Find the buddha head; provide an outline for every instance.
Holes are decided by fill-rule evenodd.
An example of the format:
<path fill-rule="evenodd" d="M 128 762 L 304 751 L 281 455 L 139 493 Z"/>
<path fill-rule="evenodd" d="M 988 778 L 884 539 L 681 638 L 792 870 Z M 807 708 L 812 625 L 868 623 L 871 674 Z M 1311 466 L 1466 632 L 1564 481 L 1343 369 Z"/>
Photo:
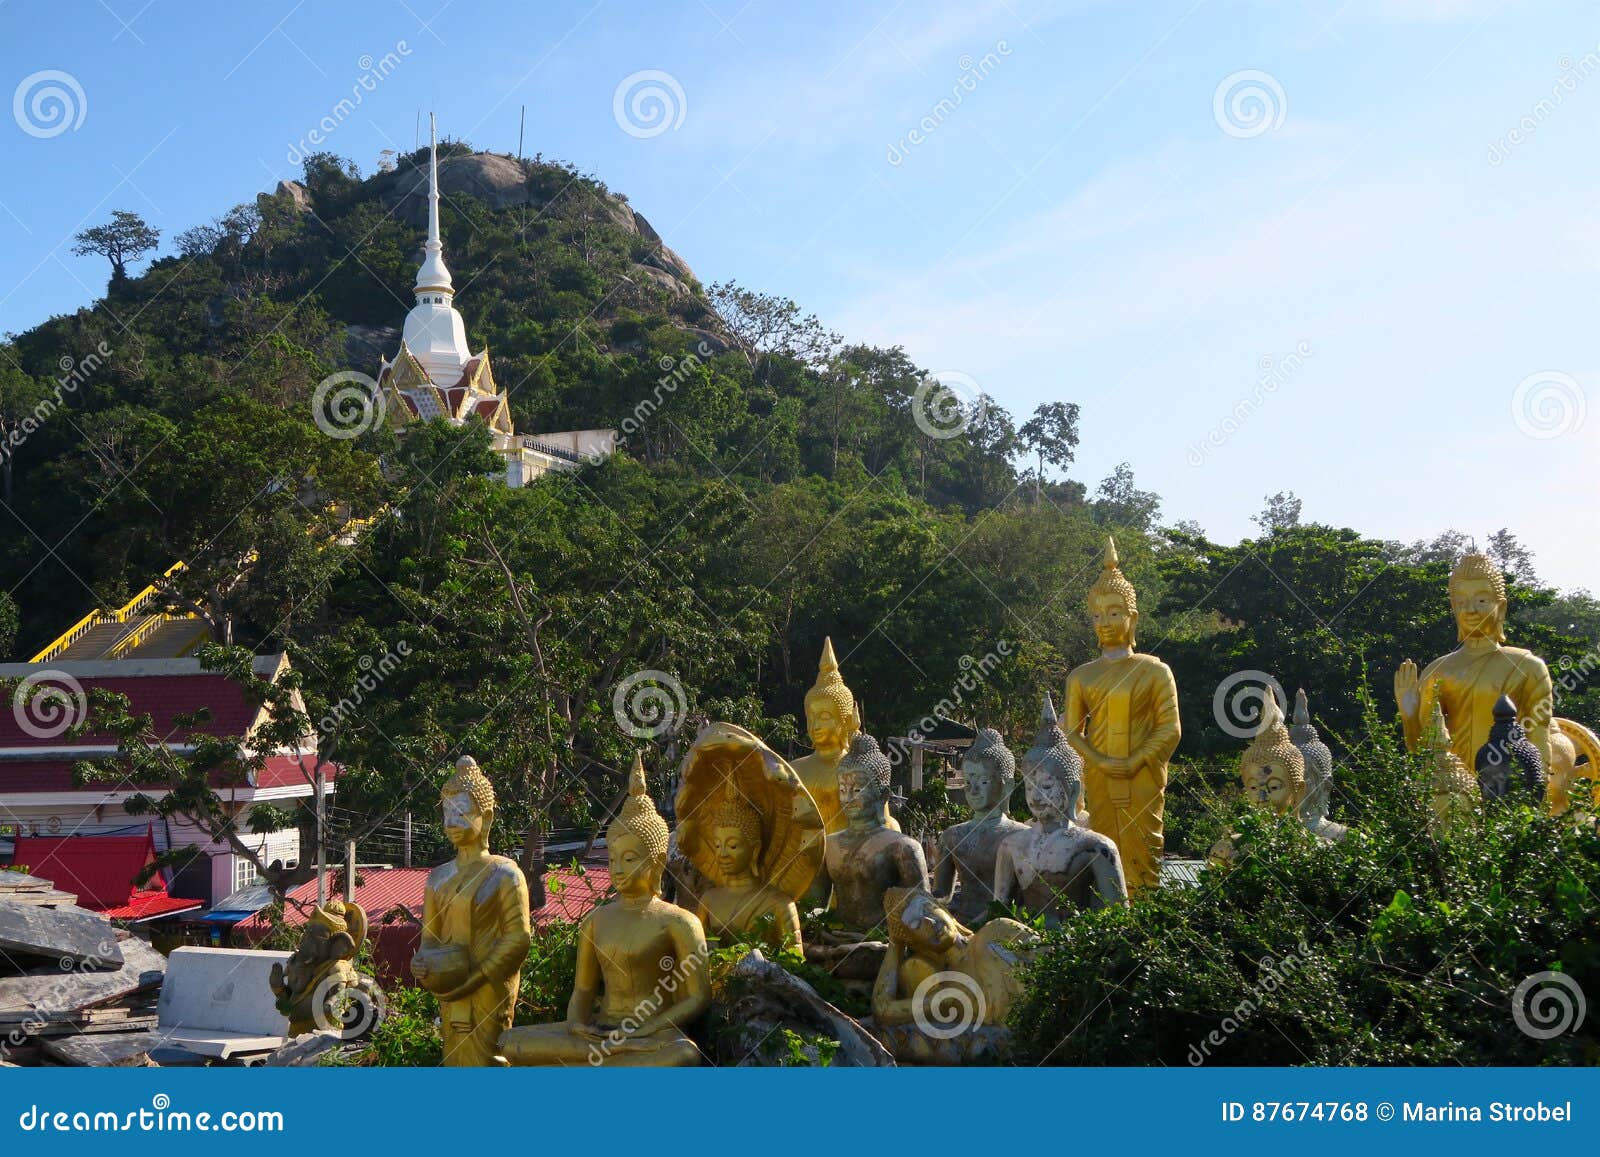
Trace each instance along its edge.
<path fill-rule="evenodd" d="M 1298 689 L 1296 695 L 1292 723 L 1289 729 L 1290 740 L 1302 754 L 1306 784 L 1300 808 L 1301 816 L 1310 824 L 1315 825 L 1326 819 L 1330 804 L 1332 772 L 1332 759 L 1330 750 L 1323 744 L 1310 716 L 1307 694 L 1304 689 Z"/>
<path fill-rule="evenodd" d="M 1104 649 L 1134 647 L 1138 615 L 1136 591 L 1121 571 L 1114 540 L 1108 536 L 1103 556 L 1101 573 L 1089 590 L 1087 599 L 1088 609 L 1098 643 Z"/>
<path fill-rule="evenodd" d="M 749 879 L 756 875 L 762 849 L 762 824 L 760 814 L 752 805 L 730 791 L 713 814 L 709 827 L 711 849 L 714 859 L 718 884 L 723 887 L 734 881 Z"/>
<path fill-rule="evenodd" d="M 830 638 L 826 638 L 816 681 L 806 694 L 804 702 L 808 734 L 814 749 L 827 759 L 838 759 L 860 727 L 859 712 L 853 695 L 843 682 Z"/>
<path fill-rule="evenodd" d="M 918 954 L 939 959 L 972 936 L 972 932 L 957 921 L 950 911 L 927 890 L 920 887 L 891 887 L 885 890 L 884 904 L 888 936 L 897 944 Z"/>
<path fill-rule="evenodd" d="M 1047 692 L 1039 731 L 1032 746 L 1023 756 L 1022 768 L 1029 811 L 1040 823 L 1064 822 L 1076 816 L 1083 788 L 1081 759 L 1069 746 L 1059 726 L 1052 700 Z"/>
<path fill-rule="evenodd" d="M 1282 816 L 1300 806 L 1305 790 L 1305 768 L 1303 755 L 1291 740 L 1275 696 L 1268 695 L 1264 706 L 1261 726 L 1241 760 L 1240 769 L 1247 801 L 1254 807 Z"/>
<path fill-rule="evenodd" d="M 494 788 L 473 757 L 464 755 L 457 761 L 454 771 L 440 791 L 446 835 L 457 849 L 486 845 L 492 827 L 496 804 Z"/>
<path fill-rule="evenodd" d="M 1505 579 L 1499 568 L 1485 555 L 1474 552 L 1464 555 L 1451 574 L 1449 581 L 1449 595 L 1458 630 L 1458 641 L 1487 638 L 1504 643 L 1504 626 L 1507 604 Z"/>
<path fill-rule="evenodd" d="M 1015 783 L 1016 763 L 1013 754 L 1005 744 L 999 732 L 989 727 L 979 731 L 975 740 L 966 752 L 961 765 L 967 804 L 975 814 L 985 812 L 998 806 L 1002 808 L 1010 798 Z"/>
<path fill-rule="evenodd" d="M 874 738 L 866 733 L 857 733 L 851 741 L 847 752 L 840 761 L 837 770 L 838 790 L 841 810 L 851 822 L 879 819 L 882 806 L 887 800 L 890 786 L 891 765 Z"/>
<path fill-rule="evenodd" d="M 1469 818 L 1480 798 L 1480 787 L 1476 778 L 1452 748 L 1450 735 L 1441 705 L 1435 701 L 1427 729 L 1424 748 L 1431 762 L 1431 805 L 1437 826 L 1448 831 Z"/>
<path fill-rule="evenodd" d="M 607 829 L 608 860 L 612 883 L 623 898 L 637 898 L 658 894 L 668 855 L 668 828 L 647 792 L 642 756 L 636 752 L 629 778 L 627 798 L 620 812 Z"/>

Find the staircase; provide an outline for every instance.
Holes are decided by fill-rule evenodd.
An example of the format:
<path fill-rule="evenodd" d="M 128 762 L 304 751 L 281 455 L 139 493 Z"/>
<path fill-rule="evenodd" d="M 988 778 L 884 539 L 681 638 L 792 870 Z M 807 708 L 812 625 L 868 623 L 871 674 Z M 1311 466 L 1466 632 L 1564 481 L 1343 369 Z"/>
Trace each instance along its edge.
<path fill-rule="evenodd" d="M 201 644 L 208 635 L 207 625 L 197 614 L 168 611 L 162 604 L 156 583 L 137 593 L 125 606 L 113 611 L 92 611 L 29 661 L 35 663 L 121 659 L 146 659 L 182 657 Z M 185 567 L 180 561 L 164 573 L 163 579 L 170 578 Z"/>

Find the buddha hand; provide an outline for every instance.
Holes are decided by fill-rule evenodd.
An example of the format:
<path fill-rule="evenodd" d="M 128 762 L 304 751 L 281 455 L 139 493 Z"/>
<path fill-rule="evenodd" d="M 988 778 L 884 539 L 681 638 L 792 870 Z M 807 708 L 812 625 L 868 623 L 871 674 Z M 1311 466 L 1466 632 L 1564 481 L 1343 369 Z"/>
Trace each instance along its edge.
<path fill-rule="evenodd" d="M 1406 659 L 1394 675 L 1394 688 L 1397 705 L 1402 714 L 1409 718 L 1417 715 L 1420 708 L 1420 679 L 1416 664 L 1411 659 Z"/>

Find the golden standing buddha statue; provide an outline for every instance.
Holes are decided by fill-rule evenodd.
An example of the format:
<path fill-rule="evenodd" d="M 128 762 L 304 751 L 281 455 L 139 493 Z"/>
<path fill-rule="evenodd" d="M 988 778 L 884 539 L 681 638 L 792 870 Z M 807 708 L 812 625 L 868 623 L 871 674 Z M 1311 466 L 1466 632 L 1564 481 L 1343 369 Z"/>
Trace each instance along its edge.
<path fill-rule="evenodd" d="M 1449 579 L 1449 594 L 1461 646 L 1428 664 L 1420 675 L 1414 662 L 1405 659 L 1393 681 L 1408 750 L 1417 751 L 1424 743 L 1424 727 L 1437 703 L 1442 709 L 1453 751 L 1466 767 L 1473 766 L 1478 750 L 1489 740 L 1495 702 L 1505 694 L 1517 705 L 1528 739 L 1538 748 L 1547 768 L 1551 765 L 1552 680 L 1544 661 L 1526 649 L 1505 646 L 1506 586 L 1501 570 L 1483 554 L 1469 553 L 1455 567 Z"/>
<path fill-rule="evenodd" d="M 526 958 L 531 938 L 528 890 L 523 872 L 514 861 L 488 853 L 496 801 L 492 785 L 471 756 L 463 756 L 441 791 L 445 830 L 457 853 L 455 860 L 431 870 L 426 881 L 421 945 L 412 962 L 413 977 L 439 1001 L 444 1066 L 485 1066 L 498 1063 L 496 1041 L 512 1021 L 521 967 Z"/>
<path fill-rule="evenodd" d="M 826 834 L 842 831 L 849 823 L 841 809 L 837 779 L 837 769 L 853 737 L 861 730 L 862 720 L 857 699 L 843 681 L 830 637 L 825 639 L 816 680 L 805 696 L 804 704 L 807 732 L 814 749 L 813 753 L 795 760 L 792 766 L 821 816 Z M 888 814 L 887 797 L 880 808 L 885 827 L 898 831 L 900 825 Z"/>
<path fill-rule="evenodd" d="M 701 729 L 681 768 L 681 783 L 675 803 L 678 847 L 699 874 L 712 884 L 700 894 L 697 913 L 709 936 L 720 941 L 734 939 L 758 929 L 773 949 L 801 947 L 797 899 L 804 895 L 818 871 L 824 854 L 820 818 L 793 768 L 751 732 L 730 723 L 712 723 Z"/>
<path fill-rule="evenodd" d="M 589 913 L 579 931 L 576 978 L 565 1022 L 511 1028 L 500 1035 L 500 1047 L 512 1065 L 687 1066 L 699 1064 L 700 1051 L 684 1032 L 711 1004 L 706 942 L 701 923 L 694 914 L 661 900 L 659 891 L 668 851 L 668 829 L 647 793 L 642 759 L 636 754 L 624 807 L 606 831 L 611 880 L 620 898 Z"/>
<path fill-rule="evenodd" d="M 1108 537 L 1100 575 L 1088 593 L 1088 607 L 1102 655 L 1072 670 L 1066 687 L 1066 740 L 1085 762 L 1084 778 L 1091 827 L 1117 844 L 1129 891 L 1157 885 L 1163 848 L 1163 813 L 1169 760 L 1181 737 L 1175 681 L 1170 669 L 1156 657 L 1134 651 L 1138 613 L 1136 592 L 1120 570 L 1114 541 Z"/>

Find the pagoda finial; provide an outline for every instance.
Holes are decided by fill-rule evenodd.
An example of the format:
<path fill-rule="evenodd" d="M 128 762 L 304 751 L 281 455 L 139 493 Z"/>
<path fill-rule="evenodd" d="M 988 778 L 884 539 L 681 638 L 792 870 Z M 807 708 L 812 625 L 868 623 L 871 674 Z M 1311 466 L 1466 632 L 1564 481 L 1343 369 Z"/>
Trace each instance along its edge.
<path fill-rule="evenodd" d="M 452 277 L 442 257 L 442 244 L 440 232 L 436 125 L 434 115 L 430 113 L 429 191 L 428 198 L 428 229 L 424 259 L 418 273 L 415 290 L 419 295 L 425 292 L 442 292 L 453 295 Z"/>

